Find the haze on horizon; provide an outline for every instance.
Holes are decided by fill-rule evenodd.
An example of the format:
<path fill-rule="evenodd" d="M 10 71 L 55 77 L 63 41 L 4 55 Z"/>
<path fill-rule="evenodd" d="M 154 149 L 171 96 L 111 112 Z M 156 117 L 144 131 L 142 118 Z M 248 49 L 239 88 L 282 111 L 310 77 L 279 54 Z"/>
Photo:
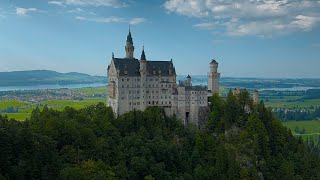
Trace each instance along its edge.
<path fill-rule="evenodd" d="M 124 48 L 129 25 L 130 23 L 135 49 L 135 57 L 139 59 L 144 44 L 147 60 L 168 60 L 172 58 L 178 74 L 205 75 L 208 71 L 208 64 L 214 57 L 219 63 L 219 69 L 224 77 L 256 77 L 315 78 L 320 77 L 320 0 L 298 0 L 294 1 L 282 0 L 260 0 L 252 1 L 236 0 L 231 3 L 227 1 L 205 0 L 157 0 L 153 1 L 141 0 L 29 0 L 1 0 L 0 5 L 0 71 L 12 71 L 41 69 L 54 70 L 60 72 L 80 72 L 95 75 L 106 75 L 107 66 L 110 61 L 112 52 L 118 57 L 124 57 L 125 53 Z"/>

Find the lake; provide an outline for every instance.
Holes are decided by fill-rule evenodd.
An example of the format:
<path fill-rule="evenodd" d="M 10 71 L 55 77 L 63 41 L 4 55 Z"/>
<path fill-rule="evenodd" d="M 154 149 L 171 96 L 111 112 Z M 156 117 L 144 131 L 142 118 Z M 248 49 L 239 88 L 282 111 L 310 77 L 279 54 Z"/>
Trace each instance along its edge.
<path fill-rule="evenodd" d="M 93 87 L 99 87 L 108 85 L 105 83 L 94 83 L 92 84 L 78 84 L 60 85 L 45 85 L 27 86 L 12 86 L 0 87 L 0 91 L 10 91 L 27 90 L 33 90 L 50 89 L 56 89 L 67 88 L 72 89 L 76 88 Z"/>

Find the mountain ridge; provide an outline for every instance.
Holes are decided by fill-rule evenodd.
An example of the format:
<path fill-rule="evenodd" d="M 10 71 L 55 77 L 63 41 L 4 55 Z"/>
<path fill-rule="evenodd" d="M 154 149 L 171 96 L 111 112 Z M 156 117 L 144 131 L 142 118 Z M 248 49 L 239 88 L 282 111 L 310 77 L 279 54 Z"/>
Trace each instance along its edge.
<path fill-rule="evenodd" d="M 27 71 L 20 71 L 4 72 L 0 72 L 0 87 L 11 86 L 22 86 L 45 85 L 52 85 L 57 84 L 61 85 L 70 84 L 86 84 L 101 83 L 105 83 L 107 82 L 107 78 L 103 76 L 93 76 L 88 74 L 75 72 L 61 73 L 56 71 L 50 70 L 31 70 Z"/>

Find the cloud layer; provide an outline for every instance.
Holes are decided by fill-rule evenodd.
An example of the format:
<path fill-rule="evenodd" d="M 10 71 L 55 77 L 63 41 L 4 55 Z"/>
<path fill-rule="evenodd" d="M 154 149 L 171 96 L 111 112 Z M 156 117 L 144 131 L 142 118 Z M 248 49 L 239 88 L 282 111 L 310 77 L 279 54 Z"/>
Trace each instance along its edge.
<path fill-rule="evenodd" d="M 117 8 L 121 7 L 125 7 L 126 5 L 126 3 L 125 3 L 120 0 L 53 0 L 55 1 L 50 1 L 47 3 L 61 6 L 69 5 L 84 6 L 108 6 Z"/>
<path fill-rule="evenodd" d="M 81 16 L 77 16 L 76 18 L 77 20 L 88 21 L 96 22 L 107 23 L 127 23 L 133 25 L 135 25 L 140 24 L 145 22 L 147 20 L 144 18 L 133 18 L 129 19 L 117 17 L 105 17 L 107 18 L 97 17 L 89 18 Z"/>
<path fill-rule="evenodd" d="M 238 36 L 254 35 L 261 36 L 269 36 L 282 34 L 286 34 L 299 31 L 309 31 L 320 24 L 320 0 L 241 0 L 169 0 L 164 3 L 164 8 L 170 13 L 176 13 L 185 16 L 199 18 L 202 22 L 194 25 L 195 27 L 207 29 L 215 31 L 215 30 L 222 29 L 227 35 Z"/>
<path fill-rule="evenodd" d="M 26 8 L 16 7 L 16 14 L 19 16 L 25 16 L 29 13 L 31 12 L 35 12 L 38 10 L 35 8 Z"/>

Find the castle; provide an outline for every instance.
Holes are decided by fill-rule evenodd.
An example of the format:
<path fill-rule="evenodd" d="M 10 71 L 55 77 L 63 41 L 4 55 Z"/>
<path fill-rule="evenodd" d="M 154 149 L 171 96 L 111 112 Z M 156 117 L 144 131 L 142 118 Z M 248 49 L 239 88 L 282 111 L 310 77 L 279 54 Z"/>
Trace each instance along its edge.
<path fill-rule="evenodd" d="M 130 30 L 127 36 L 125 49 L 126 55 L 124 58 L 115 58 L 113 53 L 112 55 L 112 59 L 107 71 L 108 79 L 108 101 L 107 105 L 111 107 L 117 116 L 132 110 L 144 110 L 148 107 L 153 106 L 163 107 L 167 115 L 172 115 L 174 114 L 186 124 L 191 123 L 198 124 L 201 119 L 202 112 L 206 111 L 208 104 L 208 96 L 210 96 L 214 93 L 219 93 L 219 86 L 220 74 L 218 71 L 218 64 L 214 59 L 209 63 L 210 67 L 210 71 L 208 74 L 208 87 L 200 86 L 192 86 L 191 77 L 188 75 L 185 82 L 176 83 L 176 71 L 172 59 L 167 61 L 153 61 L 148 59 L 143 47 L 140 59 L 136 59 L 134 56 L 134 46 L 132 36 Z"/>

